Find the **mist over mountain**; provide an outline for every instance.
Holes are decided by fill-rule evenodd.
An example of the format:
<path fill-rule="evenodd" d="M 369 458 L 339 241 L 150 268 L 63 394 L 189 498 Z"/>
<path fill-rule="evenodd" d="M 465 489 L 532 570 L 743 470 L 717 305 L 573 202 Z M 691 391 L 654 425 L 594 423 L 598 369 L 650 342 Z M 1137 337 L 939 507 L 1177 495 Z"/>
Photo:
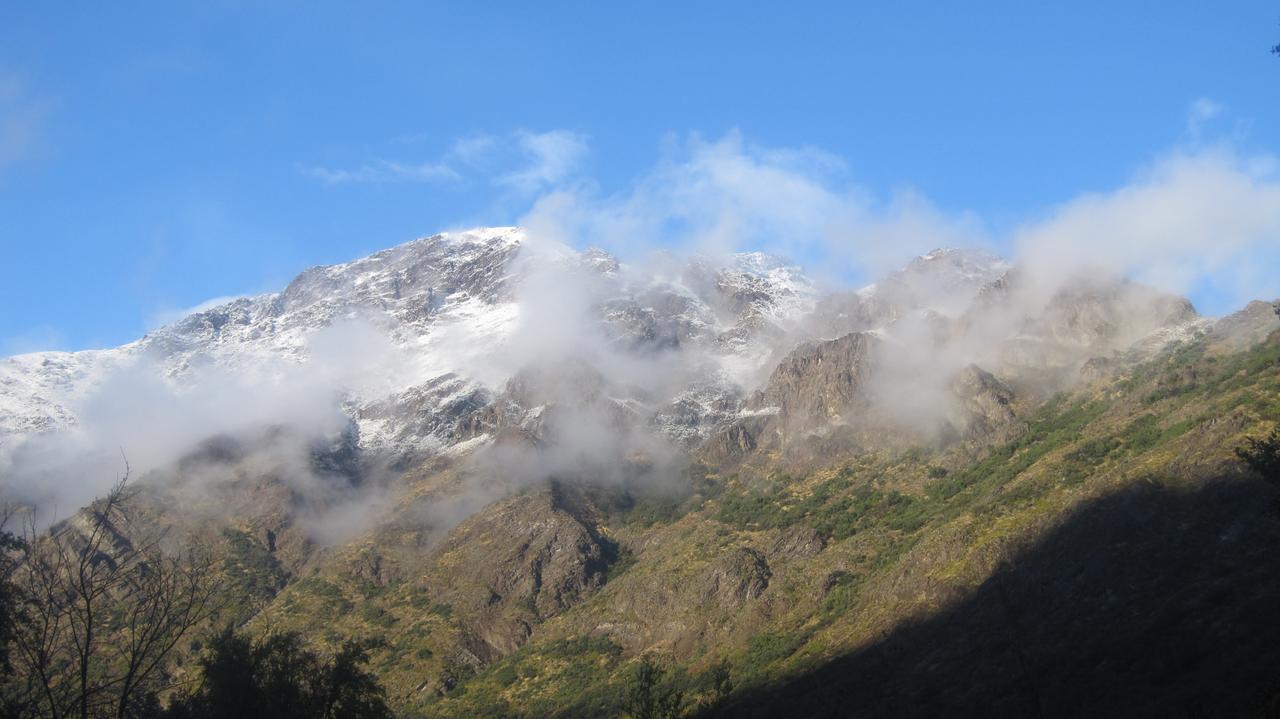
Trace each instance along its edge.
<path fill-rule="evenodd" d="M 949 647 L 964 620 L 977 632 L 1006 631 L 988 605 L 996 595 L 1019 624 L 1034 623 L 1036 595 L 1020 571 L 1062 582 L 1064 596 L 1091 596 L 1118 576 L 1054 578 L 1045 557 L 1081 562 L 1077 521 L 1102 522 L 1121 544 L 1149 542 L 1128 508 L 1135 502 L 1176 502 L 1138 489 L 1150 484 L 1216 496 L 1211 526 L 1254 534 L 1259 547 L 1280 541 L 1260 514 L 1234 530 L 1230 512 L 1266 496 L 1229 457 L 1275 415 L 1277 318 L 1272 303 L 1256 302 L 1224 318 L 1202 317 L 1187 299 L 1112 273 L 1066 263 L 1053 275 L 1031 254 L 1010 261 L 981 249 L 937 248 L 859 288 L 817 280 L 788 259 L 761 252 L 640 253 L 625 261 L 599 248 L 578 250 L 518 227 L 442 232 L 339 265 L 310 268 L 279 291 L 208 306 L 116 349 L 20 354 L 0 362 L 0 469 L 6 501 L 33 509 L 32 526 L 90 544 L 100 501 L 123 471 L 133 478 L 128 520 L 111 526 L 123 553 L 153 530 L 212 546 L 236 623 L 251 634 L 286 627 L 325 645 L 353 639 L 372 643 L 375 675 L 398 711 L 424 716 L 593 715 L 621 712 L 636 667 L 660 660 L 663 686 L 691 697 L 687 712 L 774 715 L 800 691 L 816 715 L 846 703 L 879 711 L 889 699 L 837 674 L 882 650 L 904 658 L 901 670 L 875 669 L 900 698 L 969 715 L 990 702 L 1012 717 L 1031 701 L 1001 677 L 1008 659 L 999 646 L 982 657 L 994 674 L 967 694 L 951 686 L 964 663 L 950 658 L 928 697 L 911 688 L 930 634 Z M 1266 700 L 1247 676 L 1210 673 L 1193 686 L 1200 701 Z M 1126 664 L 1128 696 L 1165 702 L 1150 665 Z M 1099 635 L 1054 650 L 1053 662 L 1083 661 L 1080 652 L 1132 651 Z M 1118 623 L 1107 606 L 1084 602 L 1044 621 Z M 1210 600 L 1197 593 L 1166 605 L 1162 633 Z M 932 619 L 939 627 L 905 628 L 935 606 L 979 619 Z M 1231 562 L 1205 575 L 1245 583 L 1246 565 Z M 1156 576 L 1132 600 L 1149 604 L 1169 588 Z M 1224 608 L 1246 626 L 1257 618 L 1247 601 Z M 1042 703 L 1062 677 L 1043 673 Z M 1032 655 L 1057 644 L 1014 640 Z M 1173 510 L 1197 528 L 1193 509 L 1179 504 Z M 1174 563 L 1178 553 L 1152 551 L 1153 561 Z M 1174 632 L 1167 651 L 1191 652 Z"/>
<path fill-rule="evenodd" d="M 824 287 L 787 260 L 759 252 L 682 257 L 662 252 L 625 265 L 604 250 L 531 242 L 520 228 L 489 228 L 429 236 L 349 263 L 306 270 L 279 293 L 240 298 L 195 313 L 118 349 L 69 353 L 47 352 L 9 357 L 0 368 L 0 460 L 16 496 L 69 511 L 103 490 L 122 452 L 139 475 L 184 465 L 209 441 L 280 445 L 277 459 L 297 481 L 324 489 L 341 472 L 341 493 L 386 490 L 399 469 L 417 462 L 511 455 L 500 475 L 515 488 L 570 472 L 590 481 L 619 482 L 626 457 L 644 457 L 646 481 L 670 484 L 681 463 L 728 440 L 793 448 L 808 437 L 857 426 L 936 441 L 993 430 L 974 408 L 988 388 L 957 389 L 977 372 L 1014 396 L 1040 398 L 1074 385 L 1085 361 L 1149 354 L 1211 326 L 1187 301 L 1126 280 L 1063 277 L 1049 296 L 1018 267 L 984 251 L 939 248 L 872 283 L 853 290 Z M 335 452 L 345 457 L 339 465 L 317 472 L 315 456 Z M 851 357 L 839 348 L 850 342 L 859 348 Z"/>
<path fill-rule="evenodd" d="M 801 717 L 1280 718 L 1280 111 L 1274 6 L 1243 3 L 968 3 L 401 3 L 377 5 L 218 2 L 91 5 L 0 4 L 0 719 L 684 719 Z"/>

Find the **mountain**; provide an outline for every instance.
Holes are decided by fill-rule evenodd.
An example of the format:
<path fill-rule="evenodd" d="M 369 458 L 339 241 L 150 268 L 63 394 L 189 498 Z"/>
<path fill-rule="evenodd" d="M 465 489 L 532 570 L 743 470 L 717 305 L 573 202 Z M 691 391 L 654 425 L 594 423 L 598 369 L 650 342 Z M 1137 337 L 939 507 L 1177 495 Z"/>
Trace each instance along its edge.
<path fill-rule="evenodd" d="M 1015 264 L 979 250 L 937 249 L 857 291 L 822 286 L 786 260 L 760 253 L 621 261 L 604 251 L 543 244 L 516 227 L 436 234 L 345 264 L 307 269 L 279 293 L 241 298 L 193 314 L 118 349 L 27 354 L 0 361 L 0 470 L 13 497 L 79 507 L 114 473 L 121 447 L 134 465 L 142 519 L 214 545 L 237 590 L 237 622 L 251 633 L 295 628 L 324 647 L 351 637 L 378 639 L 372 663 L 397 708 L 411 716 L 567 716 L 615 714 L 632 664 L 656 656 L 702 714 L 773 716 L 801 706 L 806 714 L 1132 715 L 1204 705 L 1209 716 L 1269 700 L 1262 671 L 1280 650 L 1265 611 L 1280 597 L 1280 534 L 1266 508 L 1275 491 L 1244 471 L 1233 450 L 1280 421 L 1280 323 L 1267 302 L 1217 320 L 1199 316 L 1187 300 L 1115 277 L 1032 277 Z M 728 662 L 733 692 L 714 689 L 721 660 Z M 1207 667 L 1198 656 L 1229 656 L 1233 662 Z"/>
<path fill-rule="evenodd" d="M 0 367 L 0 450 L 9 458 L 25 436 L 78 425 L 76 405 L 117 372 L 141 367 L 162 377 L 178 391 L 212 367 L 250 375 L 265 366 L 287 375 L 291 365 L 305 366 L 318 351 L 324 362 L 340 365 L 337 375 L 326 378 L 341 392 L 344 409 L 358 428 L 362 451 L 436 452 L 468 437 L 459 423 L 472 411 L 491 402 L 522 365 L 493 360 L 514 349 L 522 302 L 518 294 L 522 281 L 569 284 L 573 287 L 545 287 L 544 297 L 564 288 L 566 300 L 591 300 L 593 328 L 616 350 L 638 355 L 676 347 L 695 347 L 709 362 L 697 379 L 712 385 L 756 372 L 765 348 L 752 341 L 759 334 L 776 333 L 805 311 L 816 291 L 798 269 L 759 253 L 737 255 L 721 267 L 701 260 L 663 268 L 663 274 L 635 279 L 604 251 L 577 253 L 558 247 L 533 257 L 520 254 L 525 233 L 513 227 L 430 236 L 344 265 L 312 268 L 298 276 L 282 292 L 239 299 L 201 311 L 117 349 L 81 352 L 43 352 L 7 358 Z M 361 343 L 353 359 L 331 351 L 333 343 Z M 391 375 L 366 372 L 368 361 L 394 362 Z"/>

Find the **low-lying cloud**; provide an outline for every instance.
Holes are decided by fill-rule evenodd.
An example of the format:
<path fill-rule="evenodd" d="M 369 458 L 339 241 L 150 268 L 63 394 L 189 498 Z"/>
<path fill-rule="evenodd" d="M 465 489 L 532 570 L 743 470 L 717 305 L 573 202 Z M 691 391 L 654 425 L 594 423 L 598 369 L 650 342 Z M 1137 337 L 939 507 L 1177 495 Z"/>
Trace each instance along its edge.
<path fill-rule="evenodd" d="M 654 168 L 621 192 L 603 195 L 594 183 L 579 182 L 560 187 L 537 199 L 519 223 L 528 229 L 532 240 L 581 247 L 600 246 L 631 260 L 657 250 L 718 255 L 731 252 L 760 250 L 792 258 L 814 268 L 834 270 L 832 279 L 868 278 L 931 246 L 984 244 L 985 237 L 976 218 L 969 214 L 947 215 L 917 193 L 904 190 L 885 200 L 848 181 L 842 161 L 814 149 L 776 149 L 753 146 L 735 131 L 717 141 L 693 135 L 683 141 L 668 141 L 663 157 Z"/>
<path fill-rule="evenodd" d="M 154 471 L 170 469 L 205 442 L 216 437 L 251 445 L 281 427 L 291 439 L 287 451 L 278 448 L 272 451 L 275 467 L 286 469 L 280 476 L 297 478 L 305 491 L 324 482 L 313 477 L 309 456 L 316 442 L 335 441 L 351 426 L 343 405 L 349 394 L 388 392 L 404 376 L 410 360 L 372 323 L 349 319 L 317 331 L 307 340 L 305 361 L 263 356 L 227 365 L 205 360 L 172 374 L 175 369 L 161 358 L 139 355 L 72 402 L 75 425 L 58 431 L 37 435 L 17 444 L 1 459 L 6 496 L 58 516 L 83 505 L 109 488 L 128 464 L 133 477 L 142 478 Z"/>
<path fill-rule="evenodd" d="M 1280 276 L 1274 270 L 1280 266 L 1280 179 L 1275 158 L 1267 155 L 1244 156 L 1229 147 L 1220 146 L 1193 152 L 1176 151 L 1145 168 L 1130 183 L 1109 192 L 1086 194 L 1061 205 L 1049 217 L 1022 227 L 1013 238 L 1017 259 L 1038 278 L 1052 283 L 1055 278 L 1086 272 L 1102 272 L 1133 279 L 1178 294 L 1207 290 L 1226 299 L 1226 305 L 1212 308 L 1215 312 L 1239 306 L 1252 299 L 1280 296 Z"/>
<path fill-rule="evenodd" d="M 597 393 L 661 404 L 717 359 L 704 349 L 681 345 L 638 351 L 605 332 L 598 311 L 618 286 L 634 278 L 677 277 L 687 258 L 756 249 L 794 258 L 834 289 L 853 288 L 936 246 L 979 246 L 1003 249 L 1024 276 L 1018 312 L 1035 310 L 1054 293 L 1083 276 L 1126 278 L 1174 293 L 1206 292 L 1232 304 L 1280 294 L 1280 183 L 1275 158 L 1220 145 L 1175 148 L 1119 187 L 1073 198 L 1001 236 L 974 213 L 947 211 L 911 189 L 884 196 L 855 184 L 841 160 L 819 150 L 753 146 L 736 131 L 714 140 L 695 135 L 667 142 L 656 165 L 619 191 L 607 192 L 581 174 L 588 150 L 587 139 L 570 131 L 465 137 L 441 157 L 420 164 L 380 161 L 348 170 L 313 169 L 312 174 L 333 185 L 360 182 L 447 181 L 473 172 L 500 189 L 533 197 L 520 223 L 528 230 L 513 293 L 513 315 L 491 328 L 441 327 L 426 348 L 497 392 L 518 372 L 579 361 L 603 378 Z M 168 467 L 210 436 L 249 436 L 284 425 L 307 437 L 334 437 L 350 424 L 346 396 L 383 397 L 421 376 L 422 361 L 391 343 L 372 322 L 338 323 L 310 338 L 307 362 L 267 358 L 230 369 L 211 363 L 168 377 L 146 358 L 108 378 L 74 409 L 80 421 L 73 429 L 23 444 L 8 471 L 6 491 L 23 500 L 79 506 L 106 487 L 122 447 L 139 472 Z M 492 497 L 494 486 L 519 487 L 546 477 L 572 473 L 614 483 L 642 476 L 661 482 L 680 473 L 681 453 L 640 425 L 616 421 L 626 402 L 592 401 L 562 403 L 552 431 L 535 450 L 508 446 L 489 453 L 472 469 L 486 477 L 473 488 L 476 497 Z M 936 335 L 928 317 L 901 322 L 886 343 L 886 357 L 902 359 L 890 379 L 904 389 L 903 415 L 922 421 L 945 415 L 949 377 L 969 361 L 993 362 L 990 348 L 1023 320 L 1017 313 L 980 323 L 943 355 L 931 354 Z M 605 247 L 628 261 L 608 283 L 565 248 Z M 486 333 L 503 335 L 502 352 L 478 352 L 467 346 Z M 350 505 L 361 518 L 384 502 L 366 494 Z M 1193 111 L 1199 133 L 1219 108 L 1206 105 Z M 792 333 L 777 342 L 803 340 L 803 328 L 782 328 Z M 619 461 L 643 456 L 643 472 Z M 479 499 L 454 503 L 473 508 Z"/>

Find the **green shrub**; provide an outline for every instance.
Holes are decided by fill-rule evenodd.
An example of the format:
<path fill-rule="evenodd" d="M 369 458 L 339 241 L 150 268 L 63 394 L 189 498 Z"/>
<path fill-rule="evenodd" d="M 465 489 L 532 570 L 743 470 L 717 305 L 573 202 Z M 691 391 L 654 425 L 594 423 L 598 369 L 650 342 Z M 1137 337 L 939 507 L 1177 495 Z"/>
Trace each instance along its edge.
<path fill-rule="evenodd" d="M 755 635 L 749 639 L 746 653 L 741 665 L 747 675 L 757 675 L 763 673 L 769 666 L 785 660 L 801 648 L 808 640 L 808 636 L 801 633 L 769 632 Z"/>
<path fill-rule="evenodd" d="M 504 664 L 496 669 L 493 676 L 495 681 L 502 687 L 508 687 L 515 683 L 519 678 L 515 668 L 507 664 Z"/>

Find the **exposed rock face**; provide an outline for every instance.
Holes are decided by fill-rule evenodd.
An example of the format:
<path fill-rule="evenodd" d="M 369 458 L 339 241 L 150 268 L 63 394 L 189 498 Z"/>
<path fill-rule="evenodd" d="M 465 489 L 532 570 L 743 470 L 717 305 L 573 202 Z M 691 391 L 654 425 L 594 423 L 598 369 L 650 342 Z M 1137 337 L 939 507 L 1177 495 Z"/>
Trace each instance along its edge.
<path fill-rule="evenodd" d="M 596 529 L 567 510 L 555 490 L 538 490 L 507 499 L 468 519 L 453 530 L 435 555 L 435 562 L 453 583 L 443 593 L 479 636 L 499 654 L 512 652 L 527 638 L 535 623 L 556 615 L 586 598 L 603 584 L 605 572 L 614 555 L 612 547 L 597 533 Z"/>
<path fill-rule="evenodd" d="M 753 403 L 759 407 L 777 407 L 781 421 L 786 429 L 800 429 L 839 421 L 867 406 L 866 386 L 874 366 L 875 338 L 863 333 L 852 333 L 834 340 L 802 344 L 785 357 L 772 372 L 765 388 Z"/>
<path fill-rule="evenodd" d="M 749 601 L 756 599 L 767 589 L 772 573 L 764 557 L 753 549 L 737 548 L 728 552 L 712 565 L 701 581 L 701 595 L 705 601 L 711 602 L 725 609 L 737 609 Z"/>
<path fill-rule="evenodd" d="M 1015 398 L 1013 389 L 990 373 L 971 363 L 959 372 L 951 383 L 951 390 L 957 401 L 963 437 L 972 441 L 979 441 L 989 438 L 1008 425 L 1016 417 L 1012 405 Z"/>
<path fill-rule="evenodd" d="M 1083 364 L 1080 370 L 1080 380 L 1086 383 L 1094 383 L 1108 376 L 1115 370 L 1116 362 L 1110 358 L 1102 357 L 1092 357 Z"/>
<path fill-rule="evenodd" d="M 1211 340 L 1214 344 L 1230 350 L 1238 350 L 1243 349 L 1263 340 L 1272 332 L 1280 328 L 1280 300 L 1270 302 L 1254 301 L 1239 311 L 1221 318 L 1213 324 L 1211 331 Z"/>
<path fill-rule="evenodd" d="M 1062 290 L 1051 299 L 1038 324 L 1044 338 L 1064 346 L 1094 350 L 1113 350 L 1125 347 L 1157 329 L 1190 321 L 1198 316 L 1190 302 L 1183 298 L 1165 294 L 1134 283 L 1121 282 L 1104 285 L 1081 285 Z"/>
<path fill-rule="evenodd" d="M 999 281 L 1010 269 L 1010 265 L 1000 258 L 980 250 L 943 248 L 913 259 L 903 268 L 891 274 L 876 284 L 873 298 L 885 314 L 901 316 L 912 310 L 921 309 L 953 315 L 970 305 L 974 297 L 983 287 Z"/>
<path fill-rule="evenodd" d="M 400 571 L 393 563 L 388 561 L 381 553 L 371 548 L 359 553 L 351 562 L 350 570 L 353 575 L 369 583 L 382 587 L 386 587 L 401 577 Z"/>
<path fill-rule="evenodd" d="M 742 400 L 742 389 L 721 377 L 710 381 L 697 383 L 679 393 L 664 405 L 659 407 L 650 418 L 650 424 L 663 436 L 670 439 L 686 448 L 691 448 L 714 433 L 717 429 L 737 416 Z"/>
<path fill-rule="evenodd" d="M 825 547 L 825 542 L 823 538 L 815 529 L 802 525 L 796 525 L 781 532 L 769 550 L 769 557 L 787 560 L 807 559 L 815 556 L 822 552 Z"/>
<path fill-rule="evenodd" d="M 584 426 L 624 434 L 643 420 L 642 408 L 636 401 L 627 401 L 627 390 L 611 383 L 608 378 L 593 366 L 582 360 L 568 359 L 561 362 L 542 364 L 524 369 L 509 380 L 502 392 L 486 405 L 477 407 L 463 424 L 473 436 L 484 434 L 544 447 L 567 434 L 581 433 Z"/>
<path fill-rule="evenodd" d="M 765 430 L 766 421 L 756 418 L 735 421 L 726 425 L 710 438 L 704 447 L 704 452 L 711 458 L 722 461 L 743 456 L 755 450 L 759 446 L 758 438 Z"/>
<path fill-rule="evenodd" d="M 996 316 L 1003 310 L 1006 320 L 1025 313 L 1019 333 L 1002 341 L 998 372 L 1029 377 L 1047 371 L 1060 373 L 1063 378 L 1075 380 L 1077 370 L 1086 359 L 1128 351 L 1138 356 L 1149 356 L 1172 341 L 1188 338 L 1204 322 L 1187 300 L 1130 282 L 1081 281 L 1056 292 L 1040 310 L 1032 312 L 1015 307 L 1026 297 L 1019 298 L 1017 289 L 993 293 L 993 301 L 1004 302 L 1004 308 L 994 307 L 988 311 Z M 974 316 L 974 323 L 991 322 L 989 313 L 986 318 Z"/>

